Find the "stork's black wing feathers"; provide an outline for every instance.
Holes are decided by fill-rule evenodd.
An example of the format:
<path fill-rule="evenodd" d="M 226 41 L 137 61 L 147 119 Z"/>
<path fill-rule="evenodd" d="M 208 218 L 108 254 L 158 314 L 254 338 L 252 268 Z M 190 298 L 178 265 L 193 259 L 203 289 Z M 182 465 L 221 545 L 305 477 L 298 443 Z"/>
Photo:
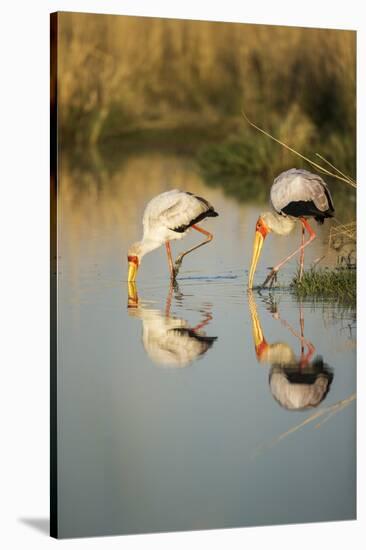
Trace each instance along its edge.
<path fill-rule="evenodd" d="M 183 233 L 190 227 L 201 221 L 207 217 L 214 217 L 218 216 L 218 214 L 214 209 L 212 206 L 211 208 L 206 211 L 201 213 L 188 224 L 179 226 L 180 227 L 173 228 L 169 228 L 178 233 Z"/>
<path fill-rule="evenodd" d="M 206 205 L 207 208 L 210 208 L 211 206 L 209 202 L 205 199 L 202 197 L 198 196 L 191 192 L 188 192 L 187 190 L 186 194 L 193 196 L 205 205 Z"/>
<path fill-rule="evenodd" d="M 190 192 L 185 193 L 194 197 L 207 207 L 207 210 L 201 213 L 187 224 L 182 225 L 171 229 L 176 232 L 183 233 L 190 227 L 201 221 L 207 217 L 215 217 L 219 215 L 210 204 L 207 200 Z"/>
<path fill-rule="evenodd" d="M 318 209 L 313 201 L 293 201 L 280 210 L 283 214 L 299 218 L 300 217 L 312 217 L 321 224 L 323 224 L 325 218 L 329 218 L 333 217 L 334 213 L 334 209 L 330 208 L 325 211 L 321 211 Z"/>
<path fill-rule="evenodd" d="M 275 179 L 271 189 L 271 201 L 274 208 L 278 213 L 295 217 L 314 217 L 318 222 L 323 223 L 324 219 L 334 216 L 334 207 L 330 192 L 325 181 L 318 175 L 303 169 L 291 169 L 282 173 Z"/>
<path fill-rule="evenodd" d="M 333 201 L 331 195 L 327 186 L 325 186 L 324 189 L 328 202 L 329 207 L 328 212 L 329 213 L 334 214 L 335 210 Z"/>

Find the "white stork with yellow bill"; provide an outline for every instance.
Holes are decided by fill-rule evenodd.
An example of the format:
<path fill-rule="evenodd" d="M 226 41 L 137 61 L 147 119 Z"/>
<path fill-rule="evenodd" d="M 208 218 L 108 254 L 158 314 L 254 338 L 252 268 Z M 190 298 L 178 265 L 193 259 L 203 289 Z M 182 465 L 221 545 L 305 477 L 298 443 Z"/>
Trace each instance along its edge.
<path fill-rule="evenodd" d="M 206 312 L 200 323 L 193 327 L 184 319 L 171 314 L 171 304 L 173 296 L 173 285 L 170 285 L 169 291 L 164 312 L 159 310 L 148 307 L 139 301 L 137 292 L 136 283 L 128 283 L 128 312 L 129 316 L 142 320 L 142 343 L 147 354 L 154 363 L 158 365 L 173 367 L 186 367 L 205 355 L 217 339 L 217 336 L 207 336 L 203 329 L 212 319 L 212 315 Z"/>
<path fill-rule="evenodd" d="M 322 225 L 325 219 L 333 217 L 335 211 L 331 195 L 328 186 L 320 176 L 303 169 L 291 169 L 282 173 L 275 179 L 270 192 L 270 201 L 274 211 L 261 214 L 257 220 L 253 252 L 248 284 L 250 290 L 253 286 L 254 276 L 264 240 L 270 232 L 285 236 L 293 230 L 298 220 L 302 226 L 302 237 L 301 246 L 274 267 L 264 282 L 262 286 L 272 285 L 280 268 L 300 251 L 300 280 L 303 274 L 304 264 L 304 250 L 317 236 L 308 222 L 308 218 L 313 218 Z M 305 230 L 309 233 L 309 238 L 305 243 Z"/>
<path fill-rule="evenodd" d="M 143 236 L 142 240 L 131 245 L 128 251 L 128 282 L 134 282 L 143 256 L 164 244 L 166 248 L 171 280 L 175 279 L 184 256 L 212 240 L 213 235 L 196 224 L 208 217 L 215 217 L 219 215 L 207 200 L 192 193 L 175 189 L 160 194 L 153 198 L 147 205 L 143 217 Z M 206 236 L 206 240 L 180 254 L 173 265 L 170 241 L 181 239 L 188 233 L 190 229 L 194 229 Z"/>

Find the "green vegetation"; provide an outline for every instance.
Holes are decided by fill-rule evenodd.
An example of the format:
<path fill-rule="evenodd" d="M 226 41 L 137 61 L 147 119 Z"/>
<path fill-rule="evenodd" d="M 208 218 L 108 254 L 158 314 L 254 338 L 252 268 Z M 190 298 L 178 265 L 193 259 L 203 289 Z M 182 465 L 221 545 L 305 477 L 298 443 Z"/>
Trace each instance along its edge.
<path fill-rule="evenodd" d="M 342 204 L 341 217 L 345 220 L 355 219 L 356 193 L 350 193 L 349 187 L 343 183 L 347 181 L 355 189 L 357 184 L 347 176 L 340 176 L 339 167 L 346 167 L 355 169 L 355 163 L 354 152 L 344 151 L 342 155 L 338 155 L 337 159 L 340 163 L 336 168 L 326 163 L 334 156 L 330 152 L 326 159 L 321 158 L 312 151 L 312 147 L 319 150 L 321 146 L 313 142 L 310 137 L 304 140 L 303 147 L 296 155 L 290 151 L 286 144 L 276 142 L 276 138 L 265 135 L 249 127 L 239 135 L 219 144 L 207 144 L 200 149 L 196 157 L 202 174 L 207 184 L 213 187 L 222 187 L 225 193 L 234 197 L 244 202 L 251 199 L 268 201 L 268 188 L 276 175 L 290 167 L 303 168 L 313 170 L 310 161 L 316 164 L 315 170 L 329 181 L 329 171 L 336 176 L 332 180 L 332 195 L 336 204 Z M 299 156 L 303 155 L 307 158 L 309 162 Z M 302 139 L 297 139 L 300 144 Z"/>
<path fill-rule="evenodd" d="M 309 271 L 305 271 L 301 282 L 297 274 L 294 278 L 291 285 L 295 295 L 299 298 L 310 298 L 333 301 L 337 303 L 348 303 L 351 305 L 356 303 L 356 269 L 349 267 L 330 268 L 317 269 L 313 268 Z"/>
<path fill-rule="evenodd" d="M 289 151 L 284 149 L 277 143 L 269 139 L 252 128 L 243 120 L 242 124 L 244 128 L 219 143 L 203 145 L 197 153 L 197 159 L 202 172 L 206 179 L 213 184 L 227 178 L 238 181 L 238 188 L 241 181 L 260 177 L 264 181 L 271 181 L 275 175 L 286 169 L 293 166 L 311 169 L 306 162 L 296 157 Z M 268 131 L 282 141 L 287 143 L 307 157 L 319 163 L 319 158 L 315 157 L 314 152 L 319 153 L 343 172 L 354 176 L 356 168 L 355 145 L 355 136 L 354 129 L 349 133 L 342 133 L 335 129 L 322 132 L 306 118 L 297 113 L 292 119 L 290 125 L 287 119 L 277 122 L 273 120 Z M 287 127 L 287 132 L 283 131 L 283 127 Z"/>

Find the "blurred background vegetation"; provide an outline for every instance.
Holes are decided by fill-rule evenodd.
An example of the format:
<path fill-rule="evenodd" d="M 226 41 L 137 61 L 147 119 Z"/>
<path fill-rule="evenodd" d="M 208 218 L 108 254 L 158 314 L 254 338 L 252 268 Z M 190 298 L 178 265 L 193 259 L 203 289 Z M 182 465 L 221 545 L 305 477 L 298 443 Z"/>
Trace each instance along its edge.
<path fill-rule="evenodd" d="M 356 52 L 356 33 L 351 31 L 311 29 L 136 17 L 67 13 L 61 13 L 59 17 L 59 84 L 61 144 L 74 153 L 98 149 L 97 159 L 108 156 L 110 151 L 118 151 L 122 162 L 124 147 L 170 147 L 194 155 L 204 177 L 213 185 L 224 185 L 226 191 L 242 199 L 262 193 L 264 198 L 268 192 L 268 186 L 252 186 L 255 179 L 265 179 L 266 185 L 282 170 L 294 166 L 304 166 L 299 159 L 250 127 L 240 115 L 243 109 L 251 120 L 297 150 L 313 158 L 316 151 L 349 175 L 355 178 L 356 88 L 355 56 Z M 340 184 L 348 194 L 348 186 Z"/>

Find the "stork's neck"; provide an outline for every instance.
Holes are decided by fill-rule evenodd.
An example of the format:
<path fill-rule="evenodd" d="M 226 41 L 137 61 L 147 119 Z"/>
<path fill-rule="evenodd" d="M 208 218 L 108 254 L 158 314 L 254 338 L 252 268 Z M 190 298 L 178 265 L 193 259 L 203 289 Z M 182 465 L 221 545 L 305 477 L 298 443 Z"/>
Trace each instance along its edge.
<path fill-rule="evenodd" d="M 268 228 L 276 234 L 281 235 L 287 235 L 294 229 L 296 221 L 291 218 L 283 216 L 274 212 L 266 212 L 262 217 L 266 224 Z"/>
<path fill-rule="evenodd" d="M 146 254 L 152 251 L 161 246 L 162 242 L 158 241 L 148 238 L 143 238 L 140 242 L 139 244 L 140 248 L 140 259 Z"/>

